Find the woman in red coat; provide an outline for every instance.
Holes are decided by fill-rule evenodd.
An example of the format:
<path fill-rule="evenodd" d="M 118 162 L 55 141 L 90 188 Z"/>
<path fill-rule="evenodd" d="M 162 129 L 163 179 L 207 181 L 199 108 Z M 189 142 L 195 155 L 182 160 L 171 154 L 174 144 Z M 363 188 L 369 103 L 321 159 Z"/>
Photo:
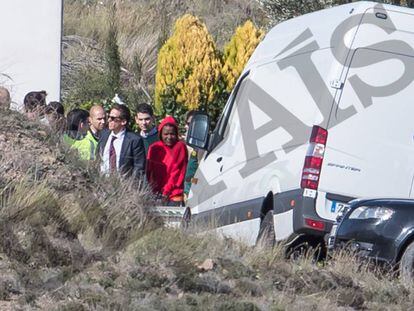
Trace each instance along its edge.
<path fill-rule="evenodd" d="M 162 120 L 158 128 L 160 140 L 150 145 L 147 157 L 147 178 L 154 192 L 161 194 L 167 205 L 180 205 L 183 201 L 183 193 L 186 168 L 188 160 L 186 144 L 178 139 L 178 125 L 173 117 L 169 116 Z"/>

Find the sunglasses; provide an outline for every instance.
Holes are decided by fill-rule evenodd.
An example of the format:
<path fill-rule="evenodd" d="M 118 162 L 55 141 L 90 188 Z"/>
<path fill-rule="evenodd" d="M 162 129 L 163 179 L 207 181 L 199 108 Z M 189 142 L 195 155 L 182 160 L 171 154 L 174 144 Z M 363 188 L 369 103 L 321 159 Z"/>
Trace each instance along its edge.
<path fill-rule="evenodd" d="M 120 117 L 112 116 L 108 116 L 108 119 L 109 121 L 113 121 L 118 122 L 122 120 L 122 118 Z"/>

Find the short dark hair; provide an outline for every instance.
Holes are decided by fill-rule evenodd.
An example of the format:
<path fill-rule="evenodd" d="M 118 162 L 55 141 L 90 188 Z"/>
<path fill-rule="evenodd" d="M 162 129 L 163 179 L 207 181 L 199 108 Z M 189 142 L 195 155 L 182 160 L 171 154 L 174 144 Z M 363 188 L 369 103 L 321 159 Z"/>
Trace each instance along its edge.
<path fill-rule="evenodd" d="M 45 107 L 46 105 L 46 98 L 47 94 L 46 91 L 32 91 L 28 93 L 27 93 L 24 98 L 24 106 L 25 110 L 29 112 L 34 110 L 39 107 Z"/>
<path fill-rule="evenodd" d="M 136 113 L 146 113 L 150 115 L 150 116 L 154 116 L 154 114 L 152 106 L 146 103 L 141 103 L 136 106 Z"/>
<path fill-rule="evenodd" d="M 56 113 L 61 116 L 65 115 L 64 114 L 64 107 L 60 102 L 54 101 L 48 104 L 46 108 L 46 114 L 52 113 Z"/>
<path fill-rule="evenodd" d="M 116 104 L 112 106 L 111 110 L 114 109 L 119 111 L 120 113 L 120 118 L 127 121 L 128 124 L 130 121 L 131 116 L 129 108 L 126 105 Z"/>
<path fill-rule="evenodd" d="M 79 129 L 79 125 L 81 122 L 86 123 L 89 116 L 89 112 L 85 110 L 77 108 L 70 111 L 67 116 L 67 127 L 68 131 L 78 131 Z"/>

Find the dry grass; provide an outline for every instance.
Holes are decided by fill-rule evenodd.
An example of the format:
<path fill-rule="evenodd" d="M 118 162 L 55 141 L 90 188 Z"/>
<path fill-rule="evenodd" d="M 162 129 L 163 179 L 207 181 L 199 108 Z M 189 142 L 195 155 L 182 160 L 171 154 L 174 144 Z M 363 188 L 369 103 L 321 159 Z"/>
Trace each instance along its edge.
<path fill-rule="evenodd" d="M 58 139 L 37 123 L 28 121 L 16 112 L 3 111 L 0 115 L 0 143 L 5 144 L 0 162 L 1 177 L 0 242 L 0 308 L 20 310 L 281 310 L 409 310 L 414 302 L 413 286 L 403 284 L 393 273 L 377 269 L 357 260 L 352 254 L 340 252 L 327 262 L 314 263 L 311 256 L 292 262 L 285 260 L 282 245 L 270 249 L 249 247 L 233 240 L 220 238 L 213 233 L 199 233 L 196 227 L 186 231 L 163 228 L 159 220 L 151 212 L 152 200 L 145 186 L 119 179 L 107 179 L 98 176 L 95 166 L 77 162 L 74 155 L 61 146 Z M 205 270 L 199 267 L 208 258 L 213 265 Z"/>
<path fill-rule="evenodd" d="M 55 192 L 47 186 L 45 182 L 30 182 L 24 179 L 16 182 L 10 182 L 1 190 L 0 195 L 2 198 L 2 203 L 0 213 L 0 218 L 9 222 L 18 222 L 30 218 L 41 209 L 46 208 L 53 208 L 57 205 Z"/>
<path fill-rule="evenodd" d="M 46 307 L 54 305 L 62 306 L 70 301 L 77 306 L 94 309 L 107 309 L 112 308 L 124 310 L 193 310 L 197 309 L 210 310 L 343 310 L 365 309 L 372 310 L 408 309 L 413 302 L 412 289 L 404 286 L 390 276 L 378 276 L 365 265 L 355 261 L 353 256 L 343 254 L 328 263 L 317 265 L 307 258 L 295 263 L 285 261 L 280 247 L 270 250 L 257 250 L 229 240 L 220 239 L 212 235 L 194 237 L 180 231 L 168 229 L 159 229 L 150 232 L 134 242 L 112 259 L 94 264 L 71 279 L 55 293 L 45 295 L 39 299 Z M 204 271 L 196 267 L 209 257 L 214 263 L 213 270 Z"/>

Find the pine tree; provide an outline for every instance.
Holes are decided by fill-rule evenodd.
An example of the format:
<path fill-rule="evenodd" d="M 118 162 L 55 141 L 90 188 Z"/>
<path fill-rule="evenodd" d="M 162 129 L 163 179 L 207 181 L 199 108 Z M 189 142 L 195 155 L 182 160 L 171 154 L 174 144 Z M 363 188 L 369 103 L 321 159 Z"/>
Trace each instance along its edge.
<path fill-rule="evenodd" d="M 215 110 L 213 106 L 217 96 L 221 91 L 216 87 L 220 77 L 222 65 L 212 38 L 205 25 L 197 17 L 187 14 L 176 21 L 173 34 L 161 48 L 158 57 L 155 92 L 155 106 L 158 113 L 163 114 L 169 114 L 178 117 L 183 115 L 187 110 L 200 109 L 208 112 Z"/>
<path fill-rule="evenodd" d="M 112 96 L 120 91 L 120 86 L 121 62 L 118 44 L 117 43 L 117 39 L 116 12 L 116 4 L 113 4 L 110 10 L 108 31 L 105 48 L 105 53 L 107 68 L 107 84 Z"/>
<path fill-rule="evenodd" d="M 226 90 L 230 93 L 247 62 L 264 35 L 263 31 L 256 28 L 251 21 L 246 21 L 244 25 L 237 28 L 229 43 L 225 46 L 223 59 L 224 57 L 223 75 L 226 82 Z"/>

